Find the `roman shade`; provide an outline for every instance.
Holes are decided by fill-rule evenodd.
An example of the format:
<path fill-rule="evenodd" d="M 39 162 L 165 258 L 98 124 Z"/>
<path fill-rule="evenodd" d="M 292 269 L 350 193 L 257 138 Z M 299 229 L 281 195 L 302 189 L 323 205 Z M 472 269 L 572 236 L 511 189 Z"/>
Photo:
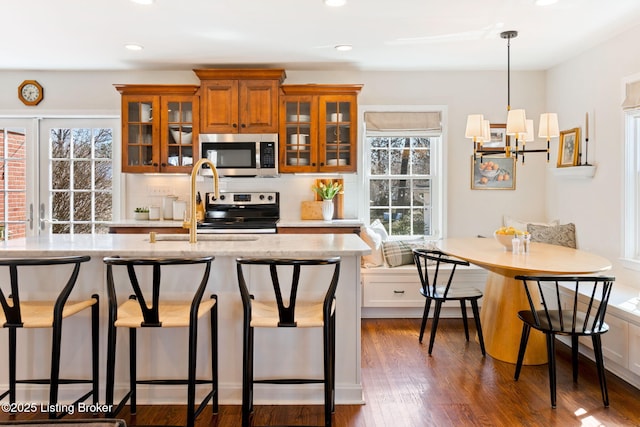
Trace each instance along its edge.
<path fill-rule="evenodd" d="M 396 130 L 411 131 L 439 131 L 442 129 L 440 112 L 366 112 L 364 116 L 367 131 L 392 131 Z"/>
<path fill-rule="evenodd" d="M 626 84 L 626 94 L 624 102 L 622 104 L 622 109 L 627 109 L 640 108 L 640 81 L 636 81 L 634 82 Z"/>

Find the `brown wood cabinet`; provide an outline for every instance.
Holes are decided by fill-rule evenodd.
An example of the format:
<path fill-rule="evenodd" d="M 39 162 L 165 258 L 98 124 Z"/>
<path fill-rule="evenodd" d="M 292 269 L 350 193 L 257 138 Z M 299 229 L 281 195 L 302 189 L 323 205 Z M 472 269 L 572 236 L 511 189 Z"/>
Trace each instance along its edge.
<path fill-rule="evenodd" d="M 282 234 L 349 234 L 354 233 L 360 235 L 360 226 L 334 226 L 312 227 L 291 227 L 283 226 L 277 228 L 277 233 Z"/>
<path fill-rule="evenodd" d="M 200 132 L 205 133 L 278 133 L 278 105 L 279 87 L 285 76 L 285 71 L 281 69 L 198 69 L 194 71 L 201 81 L 200 95 L 201 101 L 201 123 Z"/>
<path fill-rule="evenodd" d="M 279 154 L 279 171 L 283 173 L 306 172 L 357 172 L 357 97 L 363 85 L 317 85 L 281 85 L 280 108 Z"/>
<path fill-rule="evenodd" d="M 196 93 L 199 87 L 194 85 L 114 85 L 122 95 L 121 113 L 122 121 L 122 172 L 137 173 L 159 172 L 168 173 L 189 173 L 193 164 L 199 157 L 198 131 L 199 127 L 199 99 Z"/>

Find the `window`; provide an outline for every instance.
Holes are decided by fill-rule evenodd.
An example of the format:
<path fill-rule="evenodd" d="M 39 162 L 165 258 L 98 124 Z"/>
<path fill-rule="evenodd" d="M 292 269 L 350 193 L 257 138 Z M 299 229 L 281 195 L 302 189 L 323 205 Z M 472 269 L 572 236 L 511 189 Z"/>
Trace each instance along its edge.
<path fill-rule="evenodd" d="M 442 167 L 442 128 L 441 123 L 442 111 L 366 111 L 365 116 L 365 192 L 368 196 L 366 205 L 368 221 L 380 220 L 390 236 L 421 236 L 432 239 L 442 237 L 443 205 L 443 197 L 441 173 Z"/>
<path fill-rule="evenodd" d="M 625 261 L 625 265 L 636 270 L 640 270 L 640 142 L 640 80 L 626 85 L 626 96 L 623 106 L 625 110 L 625 149 L 624 218 L 624 250 L 623 257 Z"/>

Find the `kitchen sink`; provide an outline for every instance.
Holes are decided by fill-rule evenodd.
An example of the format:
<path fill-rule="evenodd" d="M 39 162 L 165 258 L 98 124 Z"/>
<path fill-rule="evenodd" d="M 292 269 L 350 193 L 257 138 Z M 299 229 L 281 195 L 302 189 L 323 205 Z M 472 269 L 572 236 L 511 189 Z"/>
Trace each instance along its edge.
<path fill-rule="evenodd" d="M 197 234 L 197 241 L 254 241 L 258 240 L 259 236 L 247 235 L 221 234 Z M 189 234 L 157 234 L 155 240 L 158 241 L 183 241 L 188 242 L 190 237 Z"/>

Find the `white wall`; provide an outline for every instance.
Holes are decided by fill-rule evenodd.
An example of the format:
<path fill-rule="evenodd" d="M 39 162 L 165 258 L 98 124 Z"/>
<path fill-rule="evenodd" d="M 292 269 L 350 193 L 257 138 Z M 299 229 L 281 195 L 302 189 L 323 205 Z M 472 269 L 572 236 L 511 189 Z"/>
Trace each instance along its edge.
<path fill-rule="evenodd" d="M 545 212 L 544 181 L 546 165 L 541 155 L 529 155 L 526 166 L 518 165 L 516 175 L 516 190 L 470 191 L 470 178 L 472 143 L 463 137 L 467 114 L 481 112 L 494 123 L 504 123 L 506 119 L 506 69 L 497 71 L 465 72 L 363 72 L 351 71 L 339 72 L 287 70 L 286 84 L 312 83 L 365 84 L 358 101 L 362 105 L 399 104 L 446 105 L 448 110 L 446 175 L 448 182 L 447 230 L 449 236 L 487 235 L 500 225 L 503 213 L 526 219 L 543 219 Z M 0 72 L 0 91 L 6 95 L 0 98 L 0 115 L 95 114 L 120 114 L 120 94 L 113 88 L 113 84 L 155 83 L 197 84 L 198 80 L 192 70 L 159 72 L 74 72 L 20 71 Z M 545 72 L 512 72 L 512 107 L 526 107 L 530 117 L 537 118 L 545 105 Z M 128 216 L 136 205 L 154 203 L 158 199 L 148 195 L 149 185 L 176 185 L 175 194 L 187 194 L 189 185 L 185 177 L 156 177 L 127 175 L 123 182 L 127 193 L 122 214 Z M 300 201 L 314 198 L 310 190 L 312 177 L 287 177 L 273 180 L 261 179 L 254 188 L 282 191 L 283 219 L 298 219 Z M 38 107 L 26 107 L 17 98 L 17 87 L 24 79 L 36 79 L 44 86 L 45 98 Z M 346 176 L 345 214 L 353 218 L 361 213 L 360 201 L 366 196 L 359 193 L 360 176 Z M 244 189 L 247 185 L 245 180 L 226 182 L 227 190 Z M 200 191 L 208 191 L 208 183 L 198 183 Z M 545 145 L 540 142 L 532 145 Z"/>
<path fill-rule="evenodd" d="M 595 252 L 606 257 L 614 262 L 614 272 L 618 281 L 640 287 L 640 274 L 621 267 L 618 262 L 622 249 L 623 190 L 624 132 L 624 123 L 621 105 L 623 98 L 623 78 L 640 73 L 640 58 L 637 54 L 637 41 L 640 37 L 640 25 L 633 29 L 548 71 L 547 80 L 547 102 L 550 110 L 558 111 L 561 130 L 580 126 L 584 132 L 585 113 L 589 113 L 590 132 L 589 141 L 589 163 L 598 165 L 594 179 L 565 179 L 551 176 L 547 182 L 546 195 L 547 216 L 576 224 L 579 248 Z"/>

